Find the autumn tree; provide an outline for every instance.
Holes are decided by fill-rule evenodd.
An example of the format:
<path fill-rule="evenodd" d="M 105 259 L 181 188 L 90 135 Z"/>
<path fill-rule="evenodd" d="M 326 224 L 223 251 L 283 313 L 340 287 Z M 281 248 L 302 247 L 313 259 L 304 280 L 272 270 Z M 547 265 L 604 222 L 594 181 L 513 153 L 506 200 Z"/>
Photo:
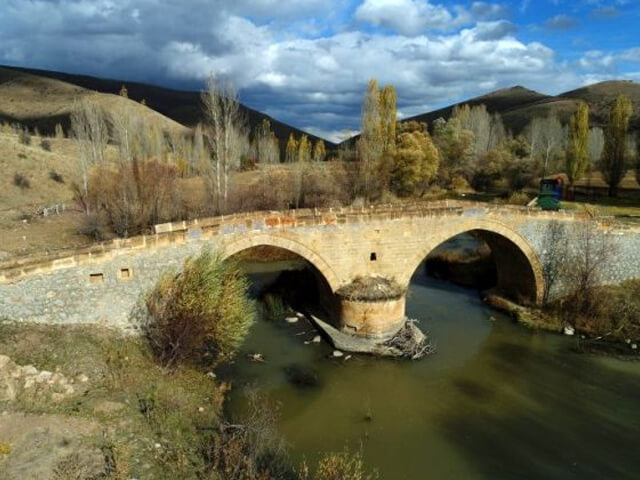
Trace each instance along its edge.
<path fill-rule="evenodd" d="M 315 142 L 313 149 L 313 161 L 316 162 L 323 162 L 326 156 L 326 149 L 325 144 L 323 140 L 320 139 Z"/>
<path fill-rule="evenodd" d="M 208 139 L 211 145 L 212 161 L 207 175 L 213 196 L 212 200 L 217 211 L 226 210 L 230 178 L 231 171 L 239 167 L 242 156 L 247 152 L 249 147 L 246 129 L 246 118 L 241 110 L 236 89 L 230 81 L 218 82 L 213 74 L 209 78 L 207 91 L 203 93 L 202 98 L 205 112 L 208 122 Z"/>
<path fill-rule="evenodd" d="M 293 133 L 290 133 L 286 146 L 285 159 L 286 163 L 291 164 L 295 163 L 298 158 L 298 142 L 294 137 Z"/>
<path fill-rule="evenodd" d="M 477 158 L 489 150 L 498 146 L 506 138 L 506 130 L 499 114 L 490 114 L 487 110 L 485 104 L 477 105 L 472 107 L 465 105 L 453 107 L 452 117 L 457 118 L 460 122 L 461 129 L 469 131 L 473 133 L 473 141 L 472 143 L 473 155 Z"/>
<path fill-rule="evenodd" d="M 440 160 L 439 153 L 428 132 L 426 124 L 415 122 L 408 122 L 399 127 L 393 166 L 391 172 L 390 187 L 393 192 L 401 197 L 414 195 L 421 196 L 436 176 Z"/>
<path fill-rule="evenodd" d="M 455 177 L 464 177 L 465 181 L 470 181 L 471 174 L 470 161 L 473 151 L 473 133 L 462 128 L 460 120 L 455 116 L 446 121 L 442 118 L 438 119 L 434 122 L 434 133 L 433 138 L 440 153 L 440 166 L 438 174 L 439 180 L 443 185 L 449 185 L 453 181 Z"/>
<path fill-rule="evenodd" d="M 105 152 L 109 137 L 106 115 L 96 96 L 88 96 L 75 103 L 71 115 L 71 133 L 78 141 L 80 151 L 78 157 L 78 169 L 80 173 L 80 182 L 77 186 L 77 196 L 86 215 L 90 214 L 89 197 L 89 171 L 91 167 L 100 163 L 104 160 Z"/>
<path fill-rule="evenodd" d="M 565 157 L 566 161 L 566 173 L 568 177 L 569 186 L 573 187 L 576 181 L 580 179 L 587 171 L 589 159 L 589 109 L 588 104 L 584 103 L 579 106 L 577 111 L 571 116 L 569 124 L 568 145 Z"/>
<path fill-rule="evenodd" d="M 376 80 L 372 78 L 368 85 L 362 111 L 361 135 L 357 147 L 360 164 L 360 170 L 361 190 L 366 199 L 370 199 L 388 187 L 389 178 L 392 164 L 392 157 L 395 150 L 395 132 L 397 115 L 396 104 L 397 100 L 395 90 L 391 85 L 380 89 Z"/>
<path fill-rule="evenodd" d="M 306 134 L 302 136 L 298 144 L 298 154 L 297 161 L 294 166 L 294 200 L 296 208 L 300 206 L 303 195 L 303 183 L 306 170 L 311 160 L 312 151 L 311 150 L 311 144 Z"/>
<path fill-rule="evenodd" d="M 628 167 L 627 162 L 627 155 L 626 136 L 632 112 L 632 105 L 628 98 L 623 95 L 619 95 L 611 106 L 607 125 L 606 125 L 604 138 L 605 140 L 600 165 L 601 172 L 606 182 L 609 186 L 609 197 L 616 197 L 618 192 L 618 187 L 625 175 Z"/>

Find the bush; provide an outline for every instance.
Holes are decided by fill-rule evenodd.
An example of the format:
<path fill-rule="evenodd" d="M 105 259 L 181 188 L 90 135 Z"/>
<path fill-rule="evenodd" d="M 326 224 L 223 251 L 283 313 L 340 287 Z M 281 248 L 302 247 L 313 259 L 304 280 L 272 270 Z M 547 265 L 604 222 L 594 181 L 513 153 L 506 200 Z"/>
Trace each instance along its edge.
<path fill-rule="evenodd" d="M 24 190 L 25 189 L 30 188 L 30 181 L 23 175 L 19 173 L 15 173 L 14 175 L 13 182 L 14 185 Z"/>
<path fill-rule="evenodd" d="M 58 183 L 64 183 L 64 179 L 63 176 L 56 171 L 54 170 L 50 170 L 49 174 L 49 178 L 54 181 Z"/>
<path fill-rule="evenodd" d="M 104 237 L 100 222 L 98 215 L 92 214 L 84 215 L 81 221 L 78 229 L 78 233 L 86 236 L 96 241 L 102 241 Z"/>
<path fill-rule="evenodd" d="M 49 140 L 45 139 L 41 139 L 40 146 L 42 149 L 48 152 L 52 151 L 51 150 L 51 143 Z"/>
<path fill-rule="evenodd" d="M 31 143 L 31 136 L 28 130 L 29 129 L 21 129 L 18 133 L 18 140 L 20 144 L 26 145 L 30 145 Z"/>
<path fill-rule="evenodd" d="M 124 163 L 116 167 L 103 165 L 93 171 L 88 183 L 88 199 L 78 185 L 74 187 L 76 201 L 89 211 L 97 211 L 101 209 L 105 212 L 108 223 L 116 234 L 122 238 L 146 232 L 155 224 L 174 220 L 180 216 L 182 203 L 180 199 L 177 185 L 178 171 L 176 166 L 152 160 L 146 160 L 138 162 Z"/>
<path fill-rule="evenodd" d="M 374 480 L 378 478 L 377 471 L 370 474 L 366 472 L 363 458 L 362 449 L 354 453 L 345 448 L 342 452 L 333 452 L 326 454 L 319 460 L 316 468 L 315 475 L 309 477 L 309 471 L 304 463 L 299 477 L 303 480 Z"/>
<path fill-rule="evenodd" d="M 181 363 L 210 366 L 231 358 L 243 341 L 255 319 L 255 306 L 248 296 L 248 282 L 237 264 L 223 260 L 219 254 L 205 250 L 198 257 L 186 259 L 181 273 L 166 272 L 145 299 L 149 315 L 144 329 L 151 346 L 162 364 L 168 367 Z"/>

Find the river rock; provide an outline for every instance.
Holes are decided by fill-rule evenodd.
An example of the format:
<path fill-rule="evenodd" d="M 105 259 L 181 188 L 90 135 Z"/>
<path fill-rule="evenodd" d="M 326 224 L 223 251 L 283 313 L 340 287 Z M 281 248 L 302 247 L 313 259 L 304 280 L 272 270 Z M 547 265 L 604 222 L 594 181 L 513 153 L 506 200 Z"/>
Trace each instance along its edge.
<path fill-rule="evenodd" d="M 339 358 L 344 356 L 344 353 L 342 351 L 338 350 L 334 350 L 332 354 L 333 357 L 335 358 Z"/>
<path fill-rule="evenodd" d="M 632 345 L 631 343 L 631 348 L 632 350 L 636 350 L 638 348 L 637 345 L 638 344 L 633 343 Z"/>
<path fill-rule="evenodd" d="M 321 343 L 322 339 L 320 335 L 317 335 L 313 337 L 312 342 L 315 343 Z"/>
<path fill-rule="evenodd" d="M 291 324 L 296 323 L 299 321 L 298 317 L 289 317 L 285 318 L 285 320 L 286 322 Z"/>
<path fill-rule="evenodd" d="M 571 326 L 568 325 L 564 327 L 563 332 L 565 335 L 572 336 L 575 334 L 575 329 Z"/>

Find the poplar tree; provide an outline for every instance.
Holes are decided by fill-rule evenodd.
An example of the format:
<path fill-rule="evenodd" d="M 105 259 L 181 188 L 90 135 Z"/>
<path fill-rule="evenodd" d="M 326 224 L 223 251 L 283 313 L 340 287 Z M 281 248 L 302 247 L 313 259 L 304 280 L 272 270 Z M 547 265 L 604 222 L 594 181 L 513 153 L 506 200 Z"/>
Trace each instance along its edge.
<path fill-rule="evenodd" d="M 583 103 L 579 107 L 577 111 L 571 116 L 569 124 L 568 147 L 566 154 L 566 173 L 568 177 L 570 187 L 573 187 L 575 182 L 581 178 L 587 170 L 589 161 L 589 109 L 588 105 Z"/>
<path fill-rule="evenodd" d="M 619 95 L 611 106 L 608 122 L 605 129 L 604 141 L 605 141 L 600 164 L 602 174 L 606 182 L 609 186 L 609 197 L 616 197 L 618 192 L 618 186 L 626 174 L 627 168 L 626 136 L 631 115 L 633 111 L 631 103 L 627 97 L 623 95 Z"/>
<path fill-rule="evenodd" d="M 371 79 L 368 84 L 362 112 L 361 136 L 358 142 L 358 151 L 361 169 L 361 188 L 365 198 L 369 199 L 374 193 L 388 189 L 396 142 L 397 98 L 395 90 L 392 86 L 388 85 L 380 89 L 376 79 Z"/>
<path fill-rule="evenodd" d="M 318 140 L 317 142 L 316 140 L 313 150 L 313 161 L 316 162 L 323 162 L 326 156 L 326 148 L 323 140 Z"/>

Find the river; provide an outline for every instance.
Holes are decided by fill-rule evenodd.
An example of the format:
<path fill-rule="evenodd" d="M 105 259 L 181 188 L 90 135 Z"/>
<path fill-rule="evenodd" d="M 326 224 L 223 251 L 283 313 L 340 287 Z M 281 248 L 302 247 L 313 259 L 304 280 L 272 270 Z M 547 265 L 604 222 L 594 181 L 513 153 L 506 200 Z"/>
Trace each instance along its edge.
<path fill-rule="evenodd" d="M 252 330 L 230 372 L 234 385 L 227 407 L 233 415 L 242 409 L 241 385 L 253 385 L 280 407 L 280 430 L 289 445 L 295 464 L 305 458 L 312 463 L 323 451 L 362 447 L 367 464 L 377 469 L 382 479 L 593 478 L 637 478 L 640 470 L 640 363 L 577 354 L 570 351 L 577 339 L 525 329 L 482 303 L 477 292 L 427 277 L 422 265 L 412 279 L 408 300 L 408 316 L 418 319 L 437 347 L 437 353 L 417 362 L 401 361 L 354 355 L 349 360 L 329 358 L 333 349 L 327 344 L 304 344 L 317 334 L 305 319 L 294 324 L 260 319 Z M 303 387 L 291 384 L 285 370 L 293 365 L 316 372 L 318 385 Z M 274 278 L 274 273 L 251 274 L 256 286 Z M 247 361 L 246 353 L 261 352 L 266 360 L 263 364 Z"/>

